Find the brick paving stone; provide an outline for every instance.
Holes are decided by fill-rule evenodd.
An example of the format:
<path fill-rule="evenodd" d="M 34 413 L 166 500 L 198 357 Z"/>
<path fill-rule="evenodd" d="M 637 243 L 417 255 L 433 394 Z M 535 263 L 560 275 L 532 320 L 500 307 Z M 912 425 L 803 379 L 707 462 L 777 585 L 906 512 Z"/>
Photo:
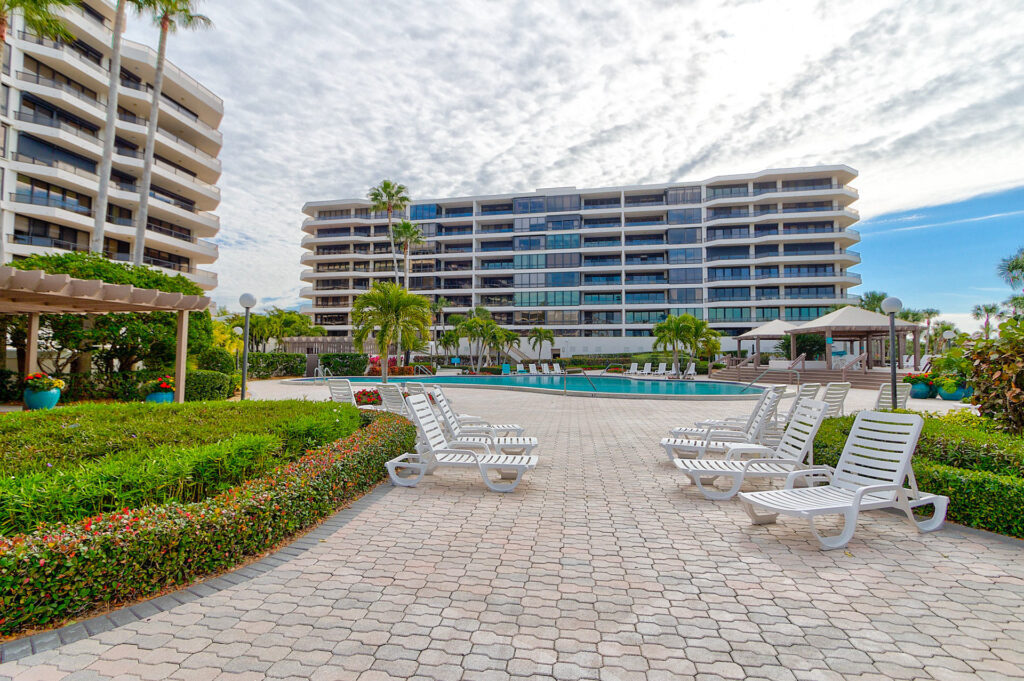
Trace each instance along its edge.
<path fill-rule="evenodd" d="M 470 681 L 477 679 L 741 679 L 787 681 L 850 679 L 1024 679 L 1024 544 L 952 529 L 923 536 L 893 514 L 865 513 L 847 551 L 821 552 L 804 524 L 785 518 L 775 525 L 752 526 L 737 501 L 707 502 L 678 476 L 656 443 L 673 426 L 745 412 L 751 403 L 597 399 L 450 388 L 458 407 L 496 420 L 522 422 L 540 441 L 540 464 L 512 495 L 488 493 L 474 472 L 439 471 L 415 488 L 380 489 L 344 524 L 331 524 L 255 568 L 217 580 L 223 591 L 201 586 L 172 595 L 181 605 L 116 629 L 100 620 L 84 624 L 91 637 L 0 666 L 0 680 L 118 681 L 129 678 L 165 678 L 186 681 L 243 681 L 248 678 Z M 254 396 L 326 396 L 324 387 L 255 382 Z M 874 393 L 852 391 L 847 409 L 869 406 Z"/>

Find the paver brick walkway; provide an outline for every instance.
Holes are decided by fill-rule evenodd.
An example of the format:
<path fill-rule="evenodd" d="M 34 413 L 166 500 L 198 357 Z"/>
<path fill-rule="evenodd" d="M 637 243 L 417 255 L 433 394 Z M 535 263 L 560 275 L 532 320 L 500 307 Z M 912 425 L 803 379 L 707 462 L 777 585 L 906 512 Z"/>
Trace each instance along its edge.
<path fill-rule="evenodd" d="M 375 502 L 327 540 L 265 575 L 142 621 L 0 667 L 0 679 L 84 681 L 146 679 L 197 681 L 263 679 L 624 679 L 812 679 L 1024 679 L 1024 544 L 951 529 L 922 536 L 896 515 L 867 513 L 847 551 L 820 552 L 804 523 L 784 518 L 775 526 L 752 526 L 737 502 L 706 502 L 675 473 L 657 442 L 669 427 L 705 416 L 742 412 L 748 405 L 559 397 L 526 393 L 452 389 L 460 410 L 524 424 L 540 441 L 541 464 L 512 495 L 489 493 L 473 471 L 440 471 L 414 488 L 379 489 Z"/>

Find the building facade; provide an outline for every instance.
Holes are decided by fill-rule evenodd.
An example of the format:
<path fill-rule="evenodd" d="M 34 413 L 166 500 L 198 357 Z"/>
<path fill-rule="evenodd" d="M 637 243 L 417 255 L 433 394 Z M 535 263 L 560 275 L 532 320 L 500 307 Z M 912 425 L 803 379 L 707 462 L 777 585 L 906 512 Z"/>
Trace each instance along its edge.
<path fill-rule="evenodd" d="M 725 351 L 736 347 L 731 337 L 776 318 L 799 323 L 822 316 L 833 305 L 858 300 L 847 292 L 861 281 L 850 269 L 861 260 L 850 247 L 859 241 L 859 234 L 851 228 L 859 216 L 850 206 L 859 196 L 849 185 L 857 171 L 841 164 L 714 177 L 705 181 L 587 189 L 568 187 L 540 189 L 534 192 L 412 201 L 405 216 L 420 227 L 427 241 L 412 251 L 408 288 L 433 299 L 442 296 L 450 302 L 444 314 L 464 313 L 477 304 L 488 308 L 496 322 L 525 334 L 536 325 L 554 330 L 558 355 L 645 351 L 651 348 L 651 326 L 669 314 L 688 313 L 707 321 L 722 334 Z M 307 202 L 303 227 L 303 297 L 311 299 L 314 322 L 338 337 L 351 335 L 351 301 L 375 281 L 394 279 L 385 215 L 371 213 L 366 199 Z"/>
<path fill-rule="evenodd" d="M 22 258 L 31 254 L 89 250 L 105 124 L 114 6 L 106 0 L 84 0 L 79 6 L 62 9 L 65 25 L 76 38 L 72 43 L 54 42 L 27 31 L 20 16 L 13 16 L 3 57 L 0 121 L 2 125 L 2 195 L 0 199 L 0 263 Z M 208 291 L 217 285 L 216 274 L 202 267 L 217 260 L 218 247 L 209 240 L 219 231 L 219 190 L 222 100 L 170 62 L 166 63 L 143 255 L 144 262 L 172 274 L 183 274 Z M 145 45 L 124 40 L 118 98 L 118 116 L 103 245 L 108 258 L 130 262 L 136 249 L 134 219 L 138 204 L 156 53 Z"/>

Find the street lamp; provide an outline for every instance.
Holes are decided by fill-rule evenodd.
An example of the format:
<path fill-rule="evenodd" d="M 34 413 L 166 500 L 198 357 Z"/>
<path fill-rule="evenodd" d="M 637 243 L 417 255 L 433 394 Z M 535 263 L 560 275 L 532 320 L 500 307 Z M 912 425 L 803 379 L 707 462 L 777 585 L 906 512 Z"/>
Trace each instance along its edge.
<path fill-rule="evenodd" d="M 246 396 L 246 386 L 248 367 L 248 351 L 251 308 L 255 306 L 257 302 L 256 297 L 249 293 L 244 293 L 239 297 L 239 302 L 245 311 L 243 335 L 243 351 L 241 389 L 241 395 L 240 399 L 244 401 Z"/>
<path fill-rule="evenodd" d="M 946 343 L 946 349 L 947 351 L 951 348 L 952 342 L 956 335 L 954 331 L 948 329 L 943 332 L 942 336 Z"/>
<path fill-rule="evenodd" d="M 902 304 L 901 300 L 895 297 L 887 297 L 882 301 L 881 306 L 882 312 L 889 316 L 890 356 L 891 402 L 893 411 L 897 409 L 897 386 L 896 347 L 895 316 L 902 308 Z"/>

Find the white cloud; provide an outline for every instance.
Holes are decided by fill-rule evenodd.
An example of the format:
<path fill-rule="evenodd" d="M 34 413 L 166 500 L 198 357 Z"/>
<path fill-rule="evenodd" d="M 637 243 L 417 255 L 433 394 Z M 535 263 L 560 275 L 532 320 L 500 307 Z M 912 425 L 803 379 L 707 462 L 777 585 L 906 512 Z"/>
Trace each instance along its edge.
<path fill-rule="evenodd" d="M 843 162 L 859 168 L 862 216 L 937 204 L 1024 183 L 1024 44 L 1024 14 L 1004 0 L 910 2 L 870 0 L 855 3 L 626 0 L 603 2 L 392 2 L 235 0 L 205 5 L 217 25 L 213 31 L 171 36 L 170 57 L 226 99 L 221 248 L 219 301 L 233 304 L 243 290 L 294 301 L 300 287 L 300 207 L 306 200 L 359 196 L 384 176 L 402 181 L 419 197 L 576 184 L 582 186 L 692 179 L 778 166 Z M 154 30 L 136 20 L 129 36 L 155 44 Z"/>

